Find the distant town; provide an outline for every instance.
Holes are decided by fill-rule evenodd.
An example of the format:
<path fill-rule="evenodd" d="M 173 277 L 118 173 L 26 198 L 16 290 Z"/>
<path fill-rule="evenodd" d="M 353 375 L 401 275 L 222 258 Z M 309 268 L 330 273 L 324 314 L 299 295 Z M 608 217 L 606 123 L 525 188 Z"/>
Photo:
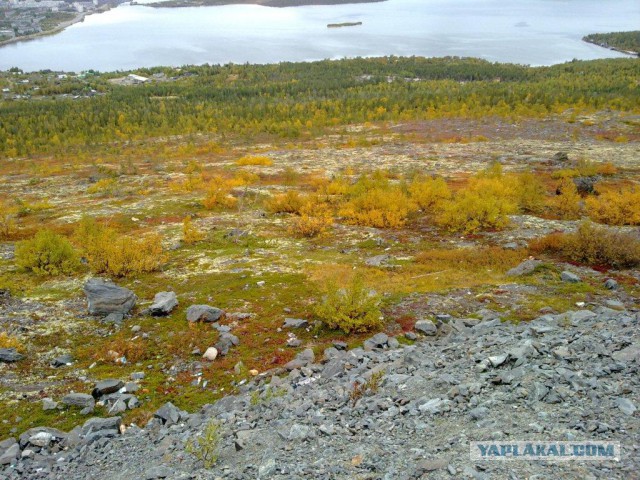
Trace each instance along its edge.
<path fill-rule="evenodd" d="M 58 31 L 73 23 L 81 21 L 85 15 L 106 10 L 125 1 L 123 0 L 97 0 L 87 1 L 55 0 L 0 0 L 0 43 L 7 43 Z"/>

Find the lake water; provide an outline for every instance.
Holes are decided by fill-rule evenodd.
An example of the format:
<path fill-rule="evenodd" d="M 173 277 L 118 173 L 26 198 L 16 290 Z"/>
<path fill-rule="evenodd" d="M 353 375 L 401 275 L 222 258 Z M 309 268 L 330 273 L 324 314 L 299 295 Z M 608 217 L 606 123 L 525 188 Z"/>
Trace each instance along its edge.
<path fill-rule="evenodd" d="M 94 15 L 56 35 L 0 47 L 0 69 L 4 70 L 14 66 L 30 71 L 44 69 L 75 71 L 91 69 L 107 71 L 157 65 L 270 63 L 387 55 L 452 56 L 472 56 L 494 61 L 539 65 L 548 65 L 576 59 L 588 59 L 625 56 L 581 41 L 582 36 L 589 33 L 631 30 L 640 27 L 640 0 L 389 0 L 381 3 L 283 8 L 272 8 L 248 5 L 234 5 L 214 7 L 174 8 L 122 5 L 108 12 Z M 328 29 L 327 23 L 364 22 L 361 26 Z"/>

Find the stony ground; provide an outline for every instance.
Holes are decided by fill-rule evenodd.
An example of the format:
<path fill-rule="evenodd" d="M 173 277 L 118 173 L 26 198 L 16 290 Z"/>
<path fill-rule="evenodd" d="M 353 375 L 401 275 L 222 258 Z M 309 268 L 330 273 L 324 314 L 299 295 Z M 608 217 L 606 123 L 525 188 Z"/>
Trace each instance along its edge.
<path fill-rule="evenodd" d="M 304 190 L 313 178 L 383 169 L 403 175 L 415 171 L 440 174 L 455 183 L 499 160 L 507 171 L 561 168 L 552 161 L 556 152 L 566 152 L 570 159 L 612 163 L 621 171 L 610 181 L 626 184 L 638 181 L 638 121 L 603 111 L 589 118 L 525 120 L 515 123 L 497 119 L 436 121 L 350 127 L 339 133 L 293 145 L 286 142 L 251 144 L 235 140 L 182 151 L 181 139 L 163 139 L 105 154 L 99 165 L 86 159 L 32 159 L 0 165 L 1 197 L 20 200 L 20 230 L 26 238 L 43 225 L 51 225 L 66 235 L 86 211 L 126 232 L 160 232 L 170 259 L 158 273 L 117 281 L 138 295 L 138 304 L 128 317 L 109 322 L 89 315 L 82 288 L 91 274 L 43 279 L 15 268 L 14 241 L 0 242 L 0 332 L 22 342 L 24 358 L 0 363 L 0 430 L 7 439 L 0 443 L 0 478 L 102 479 L 165 478 L 639 478 L 638 425 L 638 271 L 594 268 L 547 259 L 530 275 L 511 277 L 504 272 L 526 258 L 528 242 L 552 232 L 574 230 L 578 222 L 516 215 L 508 229 L 471 236 L 448 235 L 418 221 L 394 231 L 336 223 L 329 238 L 310 241 L 287 234 L 288 216 L 265 214 L 263 199 L 290 188 Z M 312 309 L 322 279 L 356 269 L 365 272 L 370 283 L 384 296 L 385 333 L 361 347 L 368 336 L 314 330 Z M 469 461 L 469 441 L 484 440 L 613 440 L 623 445 L 622 462 L 537 462 L 479 463 Z M 200 203 L 205 192 L 179 186 L 199 175 L 190 168 L 196 164 L 206 172 L 238 171 L 237 158 L 252 154 L 269 156 L 273 165 L 242 167 L 261 177 L 242 194 L 243 207 L 228 211 L 204 211 Z M 513 264 L 469 270 L 420 264 L 416 259 L 425 249 L 496 246 Z M 206 470 L 185 448 L 212 420 L 219 424 L 219 460 Z M 196 327 L 187 321 L 189 305 L 204 303 L 225 309 L 227 315 L 213 325 Z M 173 290 L 180 305 L 162 319 L 147 314 L 155 293 Z M 180 243 L 182 220 L 187 214 L 207 237 L 200 245 Z M 201 357 L 207 348 L 222 341 L 230 350 L 211 362 Z M 89 188 L 102 178 L 118 178 L 114 191 L 91 193 Z M 292 330 L 282 325 L 286 318 L 300 319 L 305 327 Z M 565 271 L 578 275 L 582 281 L 567 284 L 560 276 Z M 72 432 L 26 429 L 44 424 Z M 169 400 L 181 408 L 164 406 L 148 424 L 153 412 Z M 236 393 L 198 411 L 201 406 L 231 392 Z M 608 278 L 620 283 L 614 291 L 604 286 Z M 100 380 L 112 382 L 96 393 Z M 435 323 L 414 327 L 421 318 Z M 122 419 L 88 420 L 117 415 Z M 638 235 L 636 227 L 621 228 Z"/>
<path fill-rule="evenodd" d="M 93 419 L 68 434 L 46 429 L 35 429 L 20 436 L 19 446 L 3 442 L 3 450 L 12 450 L 13 459 L 0 474 L 0 478 L 95 479 L 248 479 L 252 478 L 325 479 L 509 478 L 636 479 L 640 468 L 640 420 L 637 408 L 640 395 L 640 313 L 628 310 L 615 310 L 593 303 L 578 310 L 544 315 L 530 322 L 517 325 L 502 322 L 497 313 L 485 309 L 473 318 L 457 318 L 444 314 L 430 325 L 416 325 L 421 337 L 413 344 L 379 333 L 360 348 L 345 351 L 342 343 L 325 350 L 323 358 L 314 359 L 312 350 L 305 351 L 283 369 L 263 374 L 244 388 L 243 393 L 227 397 L 190 414 L 168 404 L 161 408 L 144 428 L 121 426 L 119 418 L 98 421 Z M 620 442 L 623 453 L 620 462 L 548 461 L 472 462 L 469 455 L 469 441 L 580 441 L 593 440 Z M 206 468 L 184 449 L 213 420 L 218 426 L 215 464 Z"/>

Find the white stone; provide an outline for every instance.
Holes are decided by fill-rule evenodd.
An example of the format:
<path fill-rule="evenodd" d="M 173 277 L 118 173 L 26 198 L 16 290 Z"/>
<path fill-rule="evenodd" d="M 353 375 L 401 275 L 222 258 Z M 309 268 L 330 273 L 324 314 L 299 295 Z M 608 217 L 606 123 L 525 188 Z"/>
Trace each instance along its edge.
<path fill-rule="evenodd" d="M 209 347 L 205 352 L 203 355 L 203 358 L 210 361 L 214 361 L 217 357 L 218 353 L 218 350 L 214 347 Z"/>

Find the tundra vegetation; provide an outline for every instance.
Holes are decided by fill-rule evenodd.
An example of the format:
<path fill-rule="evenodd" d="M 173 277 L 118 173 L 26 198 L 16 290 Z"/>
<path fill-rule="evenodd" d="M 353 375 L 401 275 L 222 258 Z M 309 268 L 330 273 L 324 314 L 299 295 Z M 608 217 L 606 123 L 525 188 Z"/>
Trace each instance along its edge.
<path fill-rule="evenodd" d="M 41 424 L 67 429 L 85 420 L 77 410 L 65 408 L 43 411 L 39 397 L 59 398 L 71 391 L 85 391 L 93 381 L 144 372 L 139 408 L 125 412 L 125 421 L 141 424 L 167 400 L 190 411 L 234 390 L 257 371 L 281 367 L 303 348 L 313 348 L 317 355 L 337 339 L 356 346 L 377 330 L 393 334 L 412 330 L 416 319 L 440 313 L 465 315 L 483 308 L 495 310 L 506 320 L 523 321 L 540 315 L 540 309 L 560 311 L 607 294 L 602 280 L 613 277 L 627 294 L 638 295 L 640 196 L 637 158 L 640 135 L 640 63 L 630 59 L 603 60 L 534 68 L 458 58 L 434 59 L 387 57 L 301 64 L 207 66 L 138 70 L 141 75 L 163 74 L 173 80 L 125 87 L 107 82 L 118 74 L 90 72 L 82 76 L 11 72 L 0 73 L 0 86 L 20 95 L 0 100 L 0 347 L 17 349 L 26 356 L 19 362 L 1 365 L 0 437 Z M 108 324 L 88 315 L 81 287 L 90 276 L 107 277 L 136 292 L 139 306 L 120 324 Z M 187 322 L 185 312 L 192 304 L 209 304 L 227 312 L 219 323 L 229 326 L 241 343 L 211 362 L 201 357 L 222 335 L 209 324 Z M 180 305 L 165 318 L 144 313 L 157 292 L 175 291 Z M 518 278 L 505 272 L 532 256 L 543 262 L 532 272 Z M 49 362 L 63 352 L 73 356 L 73 365 L 54 370 Z M 310 326 L 293 331 L 281 328 L 286 317 L 306 320 Z M 569 269 L 579 274 L 581 283 L 563 283 L 559 272 Z M 203 452 L 202 462 L 215 461 L 215 450 Z M 291 334 L 301 341 L 299 347 L 286 346 Z M 356 398 L 376 386 L 357 386 Z M 442 301 L 446 297 L 463 299 L 453 305 Z"/>

